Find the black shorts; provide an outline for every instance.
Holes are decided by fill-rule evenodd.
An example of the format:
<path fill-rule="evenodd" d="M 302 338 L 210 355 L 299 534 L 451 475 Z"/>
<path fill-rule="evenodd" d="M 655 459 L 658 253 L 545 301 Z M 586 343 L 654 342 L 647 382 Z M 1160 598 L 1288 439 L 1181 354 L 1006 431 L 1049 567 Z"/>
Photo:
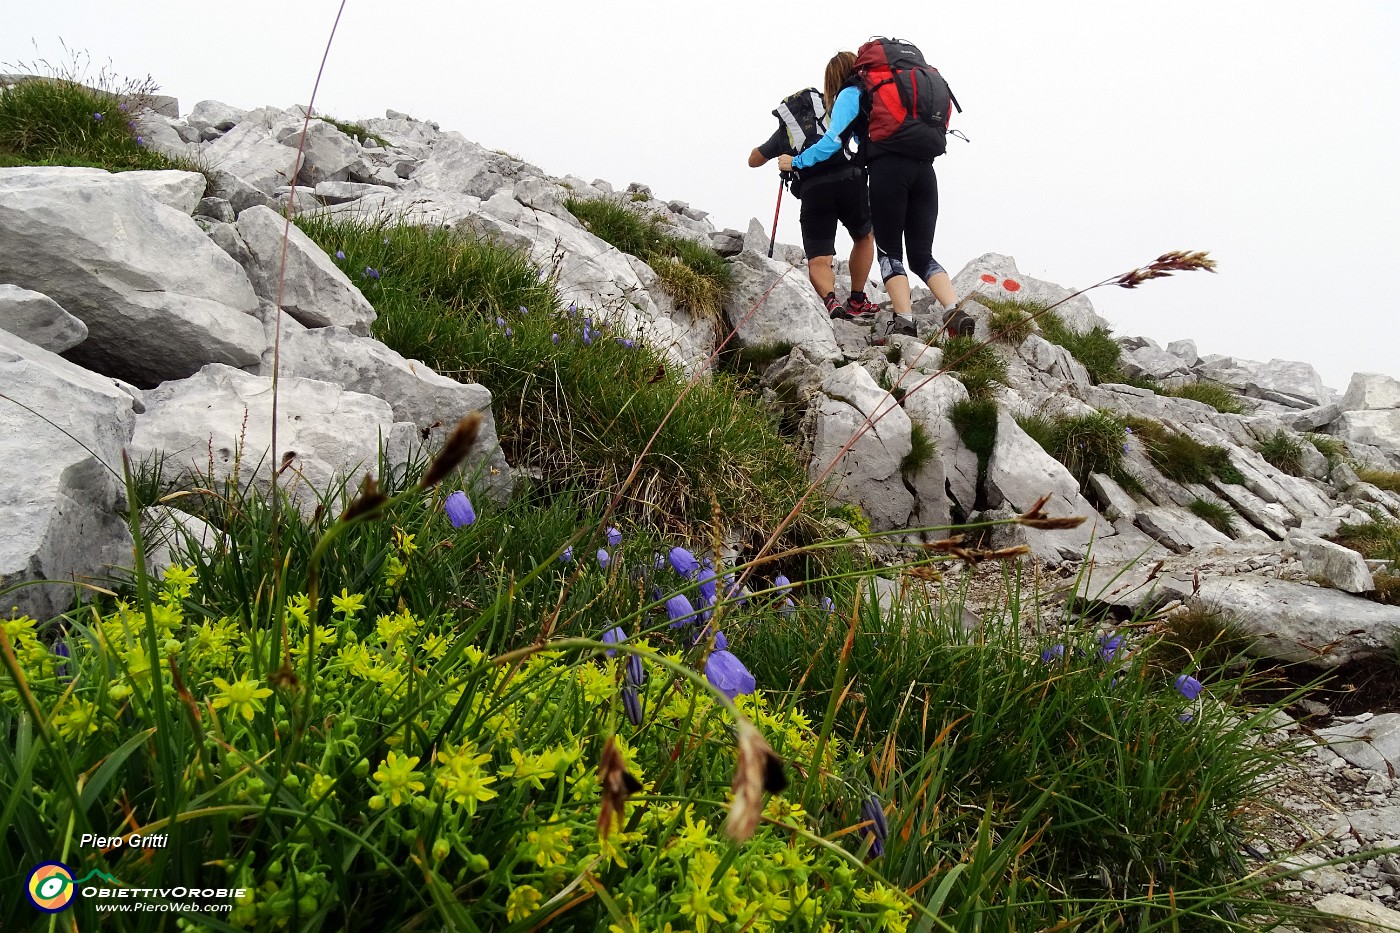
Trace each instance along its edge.
<path fill-rule="evenodd" d="M 865 173 L 859 173 L 852 177 L 838 180 L 824 181 L 803 186 L 801 202 L 800 223 L 804 252 L 808 259 L 835 255 L 835 239 L 838 222 L 845 227 L 852 239 L 859 239 L 870 233 L 872 226 Z"/>

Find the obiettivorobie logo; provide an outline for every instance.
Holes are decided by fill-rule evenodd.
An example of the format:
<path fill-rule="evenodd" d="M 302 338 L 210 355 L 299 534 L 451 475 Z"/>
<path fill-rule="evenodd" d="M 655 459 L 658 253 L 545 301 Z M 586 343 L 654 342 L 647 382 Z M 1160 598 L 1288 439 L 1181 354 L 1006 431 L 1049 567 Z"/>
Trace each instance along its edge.
<path fill-rule="evenodd" d="M 30 872 L 25 884 L 26 893 L 34 909 L 53 914 L 68 909 L 76 895 L 95 900 L 98 910 L 191 912 L 218 912 L 230 910 L 235 901 L 248 895 L 247 888 L 208 888 L 181 886 L 147 888 L 130 886 L 102 870 L 94 868 L 81 878 L 75 878 L 72 869 L 62 862 L 51 861 L 36 865 Z"/>
<path fill-rule="evenodd" d="M 71 868 L 60 862 L 44 862 L 32 869 L 26 883 L 26 893 L 35 909 L 49 913 L 59 913 L 72 903 L 77 887 L 97 878 L 113 885 L 122 885 L 120 881 L 105 872 L 95 869 L 80 879 L 74 879 Z"/>

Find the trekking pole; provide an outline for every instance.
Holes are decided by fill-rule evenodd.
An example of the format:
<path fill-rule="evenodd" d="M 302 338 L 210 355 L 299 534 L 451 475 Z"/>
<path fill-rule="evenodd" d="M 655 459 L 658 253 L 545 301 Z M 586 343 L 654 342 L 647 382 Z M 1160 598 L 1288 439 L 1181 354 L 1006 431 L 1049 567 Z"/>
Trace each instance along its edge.
<path fill-rule="evenodd" d="M 768 250 L 768 258 L 773 258 L 779 214 L 780 210 L 783 192 L 787 182 L 788 176 L 788 172 L 780 172 L 780 180 L 779 191 L 774 215 L 772 233 L 770 237 L 770 242 Z"/>

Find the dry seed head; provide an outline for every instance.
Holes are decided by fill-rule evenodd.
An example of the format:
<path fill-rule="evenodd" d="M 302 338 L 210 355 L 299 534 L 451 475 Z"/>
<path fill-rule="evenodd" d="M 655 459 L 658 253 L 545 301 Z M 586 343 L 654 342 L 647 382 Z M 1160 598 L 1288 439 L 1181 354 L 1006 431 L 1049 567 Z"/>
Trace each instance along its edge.
<path fill-rule="evenodd" d="M 747 719 L 741 718 L 737 722 L 738 740 L 736 768 L 732 784 L 733 800 L 724 827 L 727 836 L 737 842 L 743 842 L 752 837 L 762 812 L 764 792 L 777 793 L 786 788 L 787 780 L 782 762 L 762 735 Z"/>
<path fill-rule="evenodd" d="M 641 783 L 626 770 L 624 762 L 613 736 L 608 736 L 599 763 L 598 776 L 602 791 L 602 804 L 598 819 L 597 828 L 600 836 L 605 839 L 616 824 L 621 824 L 625 810 L 625 804 L 630 795 L 642 789 Z"/>
<path fill-rule="evenodd" d="M 1148 280 L 1165 277 L 1177 272 L 1202 270 L 1212 272 L 1216 272 L 1216 262 L 1208 257 L 1206 251 L 1170 251 L 1159 256 L 1154 262 L 1118 277 L 1113 283 L 1125 288 L 1134 288 Z"/>
<path fill-rule="evenodd" d="M 1065 517 L 1019 518 L 1017 523 L 1025 527 L 1033 528 L 1041 530 L 1061 530 L 1077 528 L 1086 521 L 1086 516 L 1069 516 Z"/>
<path fill-rule="evenodd" d="M 422 489 L 431 488 L 449 475 L 464 461 L 475 445 L 483 419 L 479 412 L 473 412 L 461 420 L 424 474 L 419 484 Z"/>
<path fill-rule="evenodd" d="M 379 492 L 376 481 L 371 475 L 366 474 L 361 486 L 360 494 L 346 509 L 338 521 L 347 522 L 378 511 L 388 501 L 388 497 Z"/>

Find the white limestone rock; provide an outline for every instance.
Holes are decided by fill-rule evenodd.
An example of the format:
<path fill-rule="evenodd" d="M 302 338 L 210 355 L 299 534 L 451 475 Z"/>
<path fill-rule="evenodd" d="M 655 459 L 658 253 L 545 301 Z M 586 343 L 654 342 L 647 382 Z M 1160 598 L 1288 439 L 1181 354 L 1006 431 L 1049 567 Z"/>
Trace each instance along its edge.
<path fill-rule="evenodd" d="M 0 284 L 0 328 L 50 352 L 61 353 L 81 343 L 88 335 L 87 327 L 81 320 L 68 313 L 55 301 L 42 293 L 7 284 Z"/>
<path fill-rule="evenodd" d="M 996 441 L 987 465 L 986 485 L 989 505 L 1008 508 L 1017 513 L 1026 511 L 1043 496 L 1051 497 L 1042 510 L 1054 518 L 1080 516 L 1086 519 L 1078 528 L 1056 530 L 1026 529 L 1027 542 L 1037 558 L 1056 563 L 1065 559 L 1081 559 L 1092 537 L 1110 538 L 1114 533 L 1112 525 L 1101 517 L 1080 491 L 1076 480 L 1063 465 L 1052 457 L 1018 425 L 1009 412 L 999 408 Z"/>
<path fill-rule="evenodd" d="M 952 280 L 957 297 L 961 299 L 978 292 L 992 297 L 1042 303 L 1048 305 L 1058 302 L 1072 294 L 1072 290 L 1059 285 L 1023 275 L 1012 257 L 994 253 L 986 253 L 968 263 Z M 1087 296 L 1081 295 L 1057 306 L 1054 310 L 1075 333 L 1086 333 L 1096 327 L 1108 328 L 1108 323 L 1094 312 Z"/>
<path fill-rule="evenodd" d="M 900 338 L 909 342 L 902 357 L 912 370 L 900 384 L 908 391 L 901 403 L 912 424 L 920 425 L 936 450 L 933 458 L 909 478 L 909 486 L 916 496 L 916 509 L 910 523 L 923 527 L 942 527 L 951 523 L 950 505 L 946 491 L 947 471 L 951 454 L 955 455 L 957 436 L 948 414 L 952 406 L 968 397 L 965 388 L 949 374 L 937 375 L 940 364 L 941 352 L 911 338 Z"/>
<path fill-rule="evenodd" d="M 1298 411 L 1290 416 L 1282 416 L 1284 423 L 1295 431 L 1304 432 L 1320 430 L 1335 422 L 1342 412 L 1341 403 L 1333 402 L 1327 404 Z"/>
<path fill-rule="evenodd" d="M 291 184 L 297 178 L 299 162 L 296 150 L 279 143 L 272 129 L 259 120 L 245 120 L 216 140 L 203 146 L 200 151 L 200 158 L 212 171 L 225 173 L 237 179 L 239 183 L 227 182 L 226 186 L 236 189 L 249 187 L 270 198 L 278 187 Z M 235 197 L 227 193 L 219 194 L 233 202 L 236 209 L 242 210 L 241 201 L 249 198 L 239 191 Z"/>
<path fill-rule="evenodd" d="M 303 168 L 298 175 L 299 183 L 314 186 L 325 181 L 344 181 L 348 179 L 350 167 L 360 159 L 360 147 L 348 136 L 333 125 L 324 120 L 312 118 L 303 130 L 299 125 L 292 132 L 279 135 L 278 142 L 292 150 L 298 150 L 305 136 L 305 144 L 302 150 Z"/>
<path fill-rule="evenodd" d="M 1344 395 L 1340 402 L 1340 406 L 1343 411 L 1362 411 L 1400 408 L 1400 381 L 1387 375 L 1372 373 L 1354 373 Z"/>
<path fill-rule="evenodd" d="M 1089 478 L 1089 487 L 1097 497 L 1102 507 L 1102 514 L 1111 521 L 1116 522 L 1121 519 L 1131 523 L 1135 520 L 1140 507 L 1136 500 L 1117 482 L 1109 476 L 1099 473 L 1090 473 Z"/>
<path fill-rule="evenodd" d="M 1311 578 L 1337 589 L 1356 594 L 1371 592 L 1375 589 L 1374 580 L 1364 557 L 1355 551 L 1338 544 L 1296 530 L 1287 537 L 1285 553 L 1298 559 L 1302 564 L 1303 572 Z"/>
<path fill-rule="evenodd" d="M 1365 446 L 1379 448 L 1389 458 L 1400 453 L 1400 408 L 1345 411 L 1334 423 L 1331 429 L 1333 433 L 1351 447 Z"/>
<path fill-rule="evenodd" d="M 360 290 L 326 253 L 302 231 L 269 208 L 255 207 L 242 212 L 237 219 L 237 229 L 252 258 L 247 272 L 259 297 L 274 304 L 278 295 L 279 274 L 282 281 L 282 309 L 307 327 L 343 326 L 360 335 L 368 335 L 370 326 L 378 315 Z M 285 274 L 281 274 L 284 230 L 286 234 Z"/>
<path fill-rule="evenodd" d="M 732 278 L 724 309 L 728 322 L 737 331 L 736 342 L 741 347 L 759 347 L 785 344 L 801 348 L 810 360 L 836 360 L 842 357 L 830 319 L 820 299 L 800 271 L 756 252 L 746 249 L 729 261 Z"/>
<path fill-rule="evenodd" d="M 1200 358 L 1196 342 L 1190 339 L 1184 339 L 1168 342 L 1167 351 L 1180 359 L 1189 367 L 1195 366 Z"/>
<path fill-rule="evenodd" d="M 501 450 L 491 406 L 492 394 L 483 385 L 460 382 L 439 374 L 419 360 L 409 360 L 376 340 L 360 337 L 340 326 L 306 330 L 295 322 L 283 320 L 280 356 L 281 375 L 329 382 L 351 392 L 361 393 L 389 402 L 396 422 L 413 422 L 424 445 L 436 451 L 464 417 L 478 412 L 484 419 L 466 470 L 478 489 L 500 503 L 510 496 L 512 472 Z M 270 378 L 274 364 L 271 348 L 264 355 L 259 373 Z"/>
<path fill-rule="evenodd" d="M 1124 373 L 1129 377 L 1153 379 L 1162 382 L 1182 381 L 1191 375 L 1189 365 L 1179 356 L 1150 345 L 1145 345 L 1137 348 L 1125 350 L 1120 359 Z"/>
<path fill-rule="evenodd" d="M 0 387 L 10 400 L 0 400 L 0 512 L 4 517 L 4 534 L 0 536 L 0 589 L 29 580 L 89 580 L 103 576 L 110 565 L 130 561 L 132 539 L 127 527 L 121 453 L 131 435 L 135 416 L 131 397 L 108 380 L 5 331 L 0 331 Z M 0 607 L 0 617 L 8 618 L 13 607 L 43 622 L 69 607 L 75 593 L 72 584 L 25 586 L 7 595 Z"/>
<path fill-rule="evenodd" d="M 1387 775 L 1400 772 L 1400 713 L 1382 713 L 1363 722 L 1345 723 L 1316 730 L 1318 736 L 1326 742 L 1331 750 L 1357 767 Z"/>
<path fill-rule="evenodd" d="M 166 570 L 173 564 L 183 562 L 191 551 L 211 552 L 226 546 L 227 538 L 212 526 L 195 516 L 167 506 L 155 506 L 142 509 L 141 516 L 142 537 L 146 552 L 145 559 L 147 573 L 156 579 L 163 579 Z"/>
<path fill-rule="evenodd" d="M 231 129 L 246 117 L 247 111 L 213 100 L 204 100 L 195 104 L 185 120 L 192 127 L 200 131 L 211 129 L 224 133 Z"/>
<path fill-rule="evenodd" d="M 160 451 L 169 469 L 208 472 L 211 450 L 215 481 L 229 477 L 238 459 L 242 477 L 252 476 L 259 489 L 268 489 L 273 467 L 271 451 L 271 380 L 219 364 L 210 364 L 189 378 L 169 381 L 145 393 L 147 412 L 137 417 L 130 449 L 136 461 Z M 317 494 L 332 491 L 344 480 L 353 492 L 364 473 L 377 474 L 382 438 L 391 463 L 403 463 L 418 429 L 412 424 L 397 424 L 389 403 L 361 393 L 349 392 L 328 382 L 284 376 L 279 381 L 277 458 L 289 457 L 288 466 L 279 479 L 279 487 L 288 491 L 305 511 L 314 510 Z"/>
<path fill-rule="evenodd" d="M 136 184 L 156 201 L 186 214 L 192 214 L 205 195 L 207 180 L 200 172 L 174 170 L 114 172 L 113 178 L 131 184 Z"/>
<path fill-rule="evenodd" d="M 1064 347 L 1051 343 L 1037 334 L 1029 334 L 1017 349 L 1017 356 L 1033 368 L 1053 380 L 1052 386 L 1060 390 L 1068 389 L 1079 395 L 1093 384 L 1086 369 Z"/>
<path fill-rule="evenodd" d="M 1382 933 L 1400 931 L 1400 913 L 1375 903 L 1340 893 L 1330 893 L 1314 902 L 1314 909 L 1331 916 L 1328 921 L 1316 928 L 1337 933 Z"/>
<path fill-rule="evenodd" d="M 1178 553 L 1185 553 L 1198 546 L 1228 542 L 1232 539 L 1195 515 L 1182 509 L 1153 507 L 1139 509 L 1135 522 L 1136 526 L 1166 547 Z"/>
<path fill-rule="evenodd" d="M 859 364 L 851 363 L 836 370 L 822 383 L 823 398 L 817 413 L 809 475 L 815 481 L 834 463 L 824 482 L 839 501 L 856 503 L 868 517 L 873 530 L 881 531 L 907 527 L 916 502 L 900 477 L 901 462 L 911 449 L 911 423 L 908 416 Z M 843 456 L 839 453 L 868 417 L 881 419 L 868 429 Z"/>
<path fill-rule="evenodd" d="M 374 191 L 381 186 L 350 181 L 322 181 L 315 186 L 314 195 L 321 203 L 342 203 L 356 200 L 366 194 Z"/>
<path fill-rule="evenodd" d="M 70 359 L 86 367 L 143 387 L 188 375 L 210 361 L 244 367 L 256 362 L 263 348 L 261 324 L 252 316 L 258 299 L 244 271 L 207 238 L 191 216 L 154 200 L 140 186 L 112 180 L 114 176 L 14 168 L 0 170 L 0 254 L 0 279 L 44 293 L 86 324 L 90 338 L 66 352 Z"/>
<path fill-rule="evenodd" d="M 1200 591 L 1192 597 L 1191 603 L 1223 612 L 1257 639 L 1253 652 L 1262 656 L 1327 668 L 1385 653 L 1400 632 L 1400 607 L 1383 605 L 1333 589 L 1248 574 L 1229 576 L 1202 576 Z"/>

